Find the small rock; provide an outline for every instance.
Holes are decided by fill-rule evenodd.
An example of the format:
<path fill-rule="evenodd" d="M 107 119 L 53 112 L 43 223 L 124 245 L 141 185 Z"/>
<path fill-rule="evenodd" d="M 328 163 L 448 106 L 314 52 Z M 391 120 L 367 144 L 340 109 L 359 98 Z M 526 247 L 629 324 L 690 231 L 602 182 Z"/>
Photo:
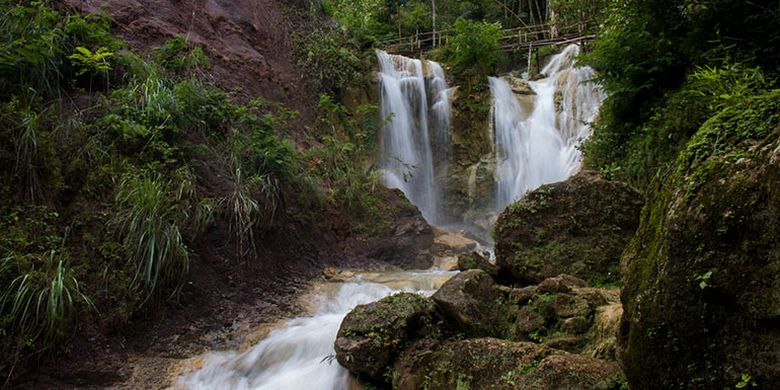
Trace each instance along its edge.
<path fill-rule="evenodd" d="M 587 287 L 587 283 L 583 280 L 574 276 L 564 274 L 563 274 L 543 280 L 543 281 L 538 284 L 537 289 L 538 293 L 542 294 L 547 293 L 568 293 L 574 288 L 582 288 Z"/>
<path fill-rule="evenodd" d="M 564 319 L 561 324 L 561 329 L 567 333 L 576 335 L 584 333 L 590 328 L 591 323 L 587 318 L 580 316 Z"/>
<path fill-rule="evenodd" d="M 442 314 L 459 328 L 473 336 L 491 336 L 499 334 L 499 313 L 500 309 L 498 302 L 502 295 L 498 289 L 494 288 L 495 284 L 494 280 L 484 271 L 475 269 L 462 272 L 454 276 L 441 287 L 432 297 L 437 306 Z"/>

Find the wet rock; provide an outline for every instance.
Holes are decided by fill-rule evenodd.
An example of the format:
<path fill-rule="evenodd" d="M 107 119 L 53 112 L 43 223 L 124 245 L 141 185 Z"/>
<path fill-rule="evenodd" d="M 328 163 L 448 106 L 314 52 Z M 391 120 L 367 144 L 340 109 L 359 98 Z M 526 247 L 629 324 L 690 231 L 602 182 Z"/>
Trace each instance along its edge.
<path fill-rule="evenodd" d="M 642 199 L 639 193 L 626 184 L 605 180 L 596 173 L 584 171 L 566 181 L 543 186 L 508 207 L 499 217 L 495 230 L 496 252 L 496 264 L 520 283 L 533 284 L 561 274 L 569 274 L 583 279 L 590 284 L 619 282 L 619 257 L 637 227 Z"/>
<path fill-rule="evenodd" d="M 495 282 L 487 273 L 481 270 L 469 270 L 457 274 L 444 284 L 432 297 L 442 315 L 450 321 L 453 325 L 471 336 L 492 336 L 501 334 L 500 323 L 501 309 L 499 301 L 502 296 L 498 289 L 494 288 Z"/>
<path fill-rule="evenodd" d="M 452 255 L 456 255 L 468 252 L 477 247 L 477 242 L 462 235 L 448 232 L 444 232 L 435 237 L 433 244 L 431 248 L 431 253 L 438 256 Z"/>
<path fill-rule="evenodd" d="M 551 278 L 547 278 L 537 285 L 537 292 L 541 294 L 548 293 L 567 293 L 572 291 L 572 288 L 582 288 L 587 287 L 587 283 L 582 279 L 569 275 L 563 274 Z"/>
<path fill-rule="evenodd" d="M 590 339 L 584 353 L 594 357 L 610 360 L 616 360 L 617 337 L 619 333 L 620 320 L 623 311 L 621 303 L 616 303 L 597 308 L 594 319 L 594 323 L 589 335 Z"/>
<path fill-rule="evenodd" d="M 437 333 L 436 324 L 435 304 L 429 299 L 412 293 L 400 293 L 370 304 L 357 306 L 342 321 L 335 343 L 336 357 L 339 363 L 354 373 L 379 382 L 384 380 L 383 375 L 389 370 L 398 354 L 403 350 L 404 346 L 416 339 Z"/>
<path fill-rule="evenodd" d="M 585 356 L 575 355 L 533 343 L 482 338 L 461 341 L 439 342 L 424 340 L 404 352 L 395 368 L 393 378 L 393 388 L 401 390 L 412 389 L 449 390 L 458 388 L 479 389 L 530 389 L 537 390 L 576 389 L 618 389 L 624 380 L 617 364 Z"/>
<path fill-rule="evenodd" d="M 495 279 L 498 277 L 498 268 L 493 264 L 484 256 L 480 253 L 476 251 L 472 251 L 472 252 L 458 256 L 458 270 L 465 271 L 472 269 L 479 269 L 486 272 L 490 276 Z"/>
<path fill-rule="evenodd" d="M 343 270 L 336 269 L 336 268 L 330 267 L 323 269 L 322 273 L 324 278 L 329 281 L 339 282 L 343 282 L 348 280 L 354 277 L 355 273 L 351 271 Z"/>
<path fill-rule="evenodd" d="M 429 251 L 433 243 L 435 234 L 432 227 L 426 222 L 417 208 L 411 204 L 399 189 L 389 190 L 385 201 L 392 206 L 388 207 L 392 215 L 387 215 L 388 221 L 392 221 L 395 227 L 384 231 L 370 239 L 367 245 L 370 249 L 367 257 L 375 259 L 406 269 L 428 269 L 433 263 L 433 257 Z"/>
<path fill-rule="evenodd" d="M 511 88 L 513 93 L 521 95 L 535 95 L 535 92 L 531 89 L 527 80 L 512 76 L 509 75 L 501 77 L 509 84 Z"/>
<path fill-rule="evenodd" d="M 509 303 L 513 305 L 520 306 L 527 304 L 532 297 L 537 293 L 537 286 L 527 286 L 522 288 L 513 288 L 508 291 Z"/>
<path fill-rule="evenodd" d="M 708 120 L 691 139 L 674 164 L 650 189 L 639 229 L 623 255 L 624 280 L 621 299 L 624 304 L 618 355 L 632 389 L 683 388 L 733 388 L 746 373 L 761 388 L 776 388 L 780 382 L 780 241 L 780 90 L 748 99 Z"/>
<path fill-rule="evenodd" d="M 572 335 L 558 335 L 560 336 L 551 337 L 544 340 L 543 344 L 551 348 L 561 350 L 572 353 L 580 353 L 584 348 L 588 340 L 584 336 Z"/>

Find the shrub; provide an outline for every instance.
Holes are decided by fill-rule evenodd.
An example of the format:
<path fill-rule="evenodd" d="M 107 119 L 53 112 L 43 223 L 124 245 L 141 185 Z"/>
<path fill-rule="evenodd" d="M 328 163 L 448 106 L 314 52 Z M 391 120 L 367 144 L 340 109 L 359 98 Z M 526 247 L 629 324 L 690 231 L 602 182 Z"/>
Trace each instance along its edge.
<path fill-rule="evenodd" d="M 178 75 L 194 75 L 202 70 L 209 68 L 210 64 L 208 59 L 203 50 L 200 46 L 191 46 L 180 34 L 168 40 L 161 46 L 154 49 L 156 56 L 157 63 L 165 69 Z"/>
<path fill-rule="evenodd" d="M 447 48 L 448 62 L 461 70 L 475 69 L 484 74 L 492 74 L 504 58 L 499 44 L 502 27 L 500 23 L 478 22 L 458 18 L 454 25 L 455 33 L 449 40 Z"/>
<path fill-rule="evenodd" d="M 20 91 L 30 86 L 50 96 L 57 96 L 61 87 L 75 78 L 76 69 L 67 57 L 75 52 L 77 47 L 82 47 L 94 52 L 103 46 L 109 51 L 116 51 L 124 45 L 121 41 L 111 36 L 108 31 L 110 23 L 108 18 L 99 16 L 84 17 L 61 13 L 47 6 L 45 2 L 37 2 L 17 4 L 9 0 L 3 0 L 0 4 L 2 15 L 0 21 L 0 59 L 0 89 L 11 93 Z"/>
<path fill-rule="evenodd" d="M 344 35 L 334 30 L 317 30 L 308 34 L 295 36 L 296 54 L 298 65 L 312 73 L 316 86 L 320 92 L 339 95 L 345 87 L 352 84 L 361 78 L 361 62 L 356 50 Z"/>

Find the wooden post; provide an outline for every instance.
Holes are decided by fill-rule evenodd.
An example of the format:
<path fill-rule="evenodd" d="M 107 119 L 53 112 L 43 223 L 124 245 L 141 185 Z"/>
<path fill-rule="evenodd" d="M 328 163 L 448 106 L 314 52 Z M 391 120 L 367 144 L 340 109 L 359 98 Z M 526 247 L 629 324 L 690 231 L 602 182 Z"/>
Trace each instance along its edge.
<path fill-rule="evenodd" d="M 529 49 L 527 61 L 527 71 L 530 78 L 531 73 L 530 75 L 531 66 L 532 50 L 533 45 L 530 41 L 529 43 Z"/>

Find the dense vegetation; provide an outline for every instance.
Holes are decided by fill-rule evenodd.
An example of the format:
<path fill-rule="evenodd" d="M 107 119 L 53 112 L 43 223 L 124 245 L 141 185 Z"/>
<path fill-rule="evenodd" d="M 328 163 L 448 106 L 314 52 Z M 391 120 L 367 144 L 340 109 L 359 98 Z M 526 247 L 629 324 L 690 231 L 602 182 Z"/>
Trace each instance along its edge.
<path fill-rule="evenodd" d="M 599 71 L 599 81 L 610 94 L 602 109 L 593 137 L 585 146 L 587 164 L 626 180 L 645 189 L 654 176 L 674 159 L 678 152 L 705 121 L 718 113 L 777 86 L 779 58 L 776 48 L 780 40 L 780 32 L 775 28 L 780 20 L 780 10 L 777 2 L 745 2 L 726 0 L 701 1 L 660 0 L 611 2 L 606 12 L 609 16 L 584 60 Z"/>
<path fill-rule="evenodd" d="M 381 220 L 385 206 L 378 198 L 376 176 L 364 163 L 378 125 L 375 105 L 362 105 L 351 111 L 324 94 L 317 110 L 322 119 L 310 125 L 311 147 L 304 153 L 285 138 L 298 114 L 282 105 L 260 99 L 241 102 L 209 81 L 209 60 L 202 49 L 177 36 L 149 53 L 137 53 L 111 34 L 109 18 L 98 15 L 83 16 L 42 3 L 22 3 L 4 0 L 0 5 L 0 90 L 0 135 L 5 141 L 0 148 L 0 353 L 0 372 L 8 373 L 18 363 L 64 351 L 75 330 L 92 321 L 117 330 L 135 316 L 158 313 L 179 294 L 206 232 L 216 226 L 229 231 L 230 246 L 235 249 L 234 261 L 250 265 L 266 231 L 292 209 L 295 217 L 316 224 L 324 208 L 342 210 L 353 230 L 365 230 L 366 215 Z M 321 79 L 323 91 L 335 91 L 353 75 Z M 329 66 L 345 65 L 341 58 L 333 58 Z"/>

